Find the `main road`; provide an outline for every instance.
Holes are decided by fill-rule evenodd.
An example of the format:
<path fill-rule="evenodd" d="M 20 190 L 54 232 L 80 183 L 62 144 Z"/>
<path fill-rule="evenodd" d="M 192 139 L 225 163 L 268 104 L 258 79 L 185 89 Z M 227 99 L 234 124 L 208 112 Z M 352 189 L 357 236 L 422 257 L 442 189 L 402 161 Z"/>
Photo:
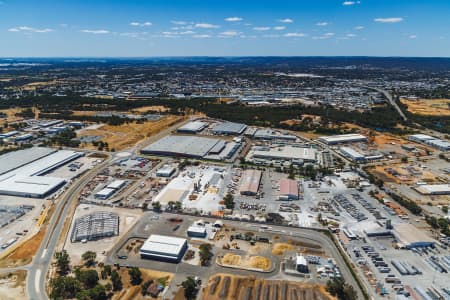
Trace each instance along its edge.
<path fill-rule="evenodd" d="M 406 120 L 407 122 L 407 118 L 406 116 L 400 108 L 393 98 L 393 97 L 388 91 L 374 87 L 364 86 L 366 88 L 371 89 L 383 94 L 388 100 L 388 101 L 398 112 L 405 122 Z"/>
<path fill-rule="evenodd" d="M 46 291 L 47 273 L 51 264 L 52 258 L 65 222 L 66 217 L 73 201 L 77 201 L 78 196 L 86 184 L 96 175 L 97 171 L 106 165 L 111 159 L 106 159 L 103 163 L 98 165 L 74 183 L 68 190 L 61 199 L 57 201 L 55 210 L 51 218 L 44 238 L 31 264 L 27 277 L 27 291 L 30 300 L 47 300 L 48 298 Z"/>

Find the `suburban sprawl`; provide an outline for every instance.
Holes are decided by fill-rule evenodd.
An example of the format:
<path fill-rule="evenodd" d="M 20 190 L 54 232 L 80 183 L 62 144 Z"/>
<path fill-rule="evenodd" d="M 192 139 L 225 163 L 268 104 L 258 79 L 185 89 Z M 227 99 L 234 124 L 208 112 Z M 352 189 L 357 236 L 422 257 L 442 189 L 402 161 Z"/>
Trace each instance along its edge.
<path fill-rule="evenodd" d="M 218 299 L 255 300 L 364 299 L 433 300 L 450 299 L 450 119 L 450 60 L 385 58 L 268 58 L 263 65 L 260 58 L 181 58 L 170 60 L 113 59 L 80 61 L 60 59 L 0 60 L 0 299 Z"/>

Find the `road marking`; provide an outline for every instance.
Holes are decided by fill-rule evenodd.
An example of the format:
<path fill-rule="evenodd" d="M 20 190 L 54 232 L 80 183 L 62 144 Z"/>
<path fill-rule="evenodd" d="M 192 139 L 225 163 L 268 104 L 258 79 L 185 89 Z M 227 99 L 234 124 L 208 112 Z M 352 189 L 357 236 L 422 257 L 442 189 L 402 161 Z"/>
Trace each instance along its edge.
<path fill-rule="evenodd" d="M 40 295 L 40 289 L 39 285 L 41 273 L 41 271 L 39 268 L 36 272 L 35 288 L 35 289 L 38 295 L 39 293 Z"/>
<path fill-rule="evenodd" d="M 41 258 L 42 260 L 44 258 L 47 252 L 47 249 L 44 249 L 42 253 Z"/>

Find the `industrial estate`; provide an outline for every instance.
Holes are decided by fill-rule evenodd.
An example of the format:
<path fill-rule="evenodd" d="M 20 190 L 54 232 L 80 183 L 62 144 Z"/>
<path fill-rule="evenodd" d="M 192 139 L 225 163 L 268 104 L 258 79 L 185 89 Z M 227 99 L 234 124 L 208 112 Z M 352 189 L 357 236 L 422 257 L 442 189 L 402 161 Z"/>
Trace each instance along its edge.
<path fill-rule="evenodd" d="M 408 95 L 393 101 L 400 89 L 386 87 L 381 93 L 378 78 L 366 82 L 338 79 L 322 70 L 319 77 L 274 75 L 272 79 L 298 86 L 298 94 L 287 88 L 283 95 L 291 100 L 270 101 L 274 96 L 268 93 L 261 95 L 262 84 L 252 90 L 236 87 L 241 95 L 212 95 L 174 94 L 185 85 L 172 84 L 172 93 L 158 98 L 151 89 L 151 78 L 135 85 L 140 75 L 130 75 L 129 85 L 123 72 L 110 82 L 122 96 L 106 98 L 92 92 L 92 81 L 76 96 L 63 95 L 58 84 L 36 84 L 33 101 L 1 106 L 0 205 L 0 299 L 242 299 L 246 300 L 325 299 L 450 299 L 450 227 L 449 141 L 444 122 L 442 131 L 419 118 L 409 123 L 401 117 L 414 118 L 404 107 L 417 94 L 408 89 Z M 328 77 L 335 87 L 356 85 L 351 96 L 340 90 L 334 107 L 328 102 L 318 104 L 322 91 L 300 87 Z M 395 115 L 398 122 L 389 130 L 377 121 L 381 114 Z M 15 87 L 3 88 L 5 103 L 16 98 Z M 171 71 L 179 81 L 189 71 L 175 65 Z M 256 68 L 252 72 L 268 77 L 269 71 Z M 356 118 L 345 121 L 340 119 L 343 114 Z M 65 81 L 65 92 L 69 89 L 72 78 Z M 221 64 L 210 70 L 228 69 Z M 204 86 L 203 93 L 210 84 L 205 78 Z M 1 78 L 15 78 L 6 72 Z M 279 66 L 266 67 L 274 72 Z M 199 83 L 188 82 L 192 89 Z"/>

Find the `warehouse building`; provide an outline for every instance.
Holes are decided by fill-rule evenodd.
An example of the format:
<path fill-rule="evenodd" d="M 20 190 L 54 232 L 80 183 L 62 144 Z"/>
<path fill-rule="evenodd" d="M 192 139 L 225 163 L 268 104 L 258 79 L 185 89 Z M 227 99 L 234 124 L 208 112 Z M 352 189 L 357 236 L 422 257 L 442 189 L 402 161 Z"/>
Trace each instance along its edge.
<path fill-rule="evenodd" d="M 177 132 L 182 133 L 196 134 L 196 133 L 200 132 L 205 129 L 208 125 L 208 123 L 200 121 L 192 121 L 182 126 L 177 129 Z"/>
<path fill-rule="evenodd" d="M 10 153 L 0 156 L 0 194 L 24 197 L 39 198 L 43 198 L 53 193 L 66 183 L 66 179 L 53 177 L 42 176 L 63 165 L 84 155 L 85 153 L 66 150 L 57 151 L 53 149 L 36 147 Z"/>
<path fill-rule="evenodd" d="M 116 191 L 116 189 L 106 187 L 96 193 L 94 196 L 96 199 L 105 200 L 106 200 L 113 195 Z"/>
<path fill-rule="evenodd" d="M 296 141 L 297 137 L 293 135 L 285 134 L 279 132 L 274 130 L 265 128 L 265 129 L 257 129 L 253 136 L 255 139 L 268 140 L 277 140 L 292 141 Z"/>
<path fill-rule="evenodd" d="M 401 245 L 401 246 L 409 249 L 413 248 L 422 247 L 431 247 L 435 245 L 435 241 L 431 238 L 423 231 L 418 229 L 414 226 L 408 223 L 402 223 L 400 224 L 396 224 L 392 232 L 394 236 Z"/>
<path fill-rule="evenodd" d="M 71 235 L 71 242 L 86 241 L 96 240 L 107 237 L 117 236 L 119 233 L 119 216 L 113 213 L 100 211 L 101 212 L 97 212 L 83 216 L 75 220 L 72 230 Z"/>
<path fill-rule="evenodd" d="M 408 139 L 415 142 L 426 144 L 441 151 L 450 151 L 450 142 L 427 135 L 423 134 L 417 134 L 413 135 L 409 135 Z"/>
<path fill-rule="evenodd" d="M 434 184 L 430 185 L 421 185 L 414 187 L 415 190 L 421 194 L 426 195 L 450 195 L 450 184 Z"/>
<path fill-rule="evenodd" d="M 311 162 L 313 163 L 317 161 L 317 150 L 313 148 L 308 147 L 304 147 L 293 145 L 281 145 L 274 147 L 267 147 L 255 146 L 252 150 L 251 155 L 252 153 L 253 158 L 259 159 L 270 160 L 274 160 L 289 161 L 296 164 L 302 164 L 306 162 Z"/>
<path fill-rule="evenodd" d="M 243 195 L 248 195 L 252 196 L 257 194 L 259 187 L 262 175 L 262 172 L 258 170 L 245 170 L 242 176 L 240 188 L 240 194 Z"/>
<path fill-rule="evenodd" d="M 140 254 L 141 258 L 159 260 L 173 262 L 178 262 L 183 258 L 184 254 L 188 247 L 186 239 L 168 236 L 158 235 L 152 234 L 144 243 L 140 250 Z"/>
<path fill-rule="evenodd" d="M 171 135 L 165 137 L 161 139 L 141 150 L 142 154 L 147 154 L 169 156 L 189 157 L 196 158 L 202 158 L 208 154 L 220 141 L 219 139 L 201 137 L 193 136 L 175 136 Z"/>
<path fill-rule="evenodd" d="M 187 233 L 188 236 L 191 237 L 205 238 L 207 236 L 207 232 L 205 227 L 203 226 L 193 225 L 188 228 Z"/>
<path fill-rule="evenodd" d="M 107 188 L 114 189 L 114 190 L 118 190 L 125 186 L 126 185 L 126 181 L 124 180 L 114 180 L 113 182 L 107 185 Z"/>
<path fill-rule="evenodd" d="M 240 135 L 244 133 L 247 128 L 247 125 L 240 123 L 227 122 L 223 122 L 216 125 L 212 130 L 213 133 L 219 135 Z"/>
<path fill-rule="evenodd" d="M 367 138 L 363 135 L 359 134 L 342 134 L 344 135 L 340 135 L 326 136 L 318 138 L 318 140 L 329 145 L 344 143 L 363 142 L 367 142 Z"/>
<path fill-rule="evenodd" d="M 286 179 L 281 179 L 279 183 L 280 189 L 279 196 L 279 200 L 299 200 L 299 191 L 298 182 L 295 180 L 284 178 Z"/>
<path fill-rule="evenodd" d="M 340 151 L 343 155 L 352 160 L 356 162 L 365 161 L 365 156 L 357 151 L 349 147 L 340 147 Z"/>
<path fill-rule="evenodd" d="M 296 259 L 296 268 L 298 272 L 303 273 L 309 273 L 308 263 L 307 262 L 306 258 L 302 255 L 297 254 Z"/>
<path fill-rule="evenodd" d="M 176 168 L 170 165 L 164 165 L 164 166 L 156 171 L 156 176 L 161 177 L 166 177 L 166 178 L 170 177 L 176 172 Z"/>

